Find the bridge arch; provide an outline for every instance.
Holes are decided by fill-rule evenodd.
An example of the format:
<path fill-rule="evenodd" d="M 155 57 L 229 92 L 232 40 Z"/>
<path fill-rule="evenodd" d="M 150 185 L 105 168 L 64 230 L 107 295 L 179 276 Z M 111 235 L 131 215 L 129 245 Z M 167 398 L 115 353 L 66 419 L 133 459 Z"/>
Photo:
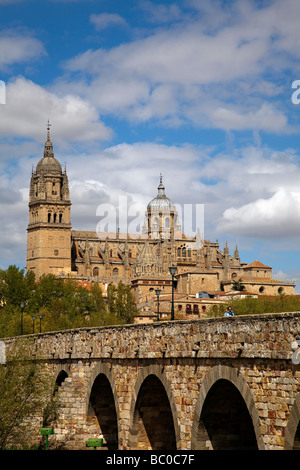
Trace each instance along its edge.
<path fill-rule="evenodd" d="M 54 374 L 54 382 L 59 384 L 60 386 L 63 381 L 62 379 L 64 376 L 64 379 L 70 375 L 70 366 L 67 364 L 59 364 L 55 367 Z"/>
<path fill-rule="evenodd" d="M 263 450 L 265 447 L 260 431 L 260 420 L 251 391 L 246 381 L 239 373 L 238 369 L 227 366 L 219 365 L 214 367 L 206 376 L 201 385 L 195 408 L 194 418 L 192 426 L 192 431 L 191 446 L 192 450 L 225 449 L 230 449 L 246 448 L 251 447 L 251 449 Z M 222 433 L 222 420 L 225 424 Z"/>
<path fill-rule="evenodd" d="M 98 363 L 91 372 L 89 384 L 87 388 L 86 407 L 87 427 L 92 438 L 102 434 L 104 439 L 104 447 L 109 450 L 118 448 L 119 440 L 119 409 L 117 396 L 116 385 L 110 369 L 106 364 Z"/>
<path fill-rule="evenodd" d="M 180 442 L 180 433 L 178 423 L 176 406 L 170 383 L 163 368 L 157 365 L 152 365 L 141 368 L 134 389 L 130 409 L 129 449 L 134 450 L 176 450 Z"/>
<path fill-rule="evenodd" d="M 284 450 L 300 450 L 300 393 L 298 393 L 295 400 L 293 405 L 291 411 L 285 432 L 285 439 Z"/>
<path fill-rule="evenodd" d="M 69 365 L 65 364 L 59 364 L 55 369 L 52 377 L 53 387 L 53 397 L 56 396 L 61 386 L 65 380 L 65 379 L 69 377 L 70 373 L 70 369 Z"/>

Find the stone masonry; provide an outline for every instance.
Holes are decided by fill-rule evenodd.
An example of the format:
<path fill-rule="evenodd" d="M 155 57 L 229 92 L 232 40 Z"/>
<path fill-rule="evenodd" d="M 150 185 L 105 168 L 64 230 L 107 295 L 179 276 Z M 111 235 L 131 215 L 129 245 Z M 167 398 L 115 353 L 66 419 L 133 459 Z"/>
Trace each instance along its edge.
<path fill-rule="evenodd" d="M 234 448 L 279 450 L 297 448 L 299 439 L 300 397 L 300 369 L 297 358 L 300 312 L 179 321 L 71 330 L 33 335 L 33 357 L 39 358 L 51 372 L 59 387 L 57 395 L 59 404 L 58 416 L 53 425 L 55 432 L 51 439 L 52 445 L 69 449 L 84 449 L 88 438 L 103 435 L 105 448 L 125 450 L 144 449 L 170 449 L 185 450 Z M 14 338 L 5 340 L 8 348 Z"/>

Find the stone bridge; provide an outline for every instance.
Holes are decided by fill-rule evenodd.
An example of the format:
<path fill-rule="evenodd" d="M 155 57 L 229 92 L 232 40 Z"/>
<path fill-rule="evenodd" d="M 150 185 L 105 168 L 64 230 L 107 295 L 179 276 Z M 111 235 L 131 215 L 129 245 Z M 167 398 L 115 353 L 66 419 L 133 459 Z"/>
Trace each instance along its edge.
<path fill-rule="evenodd" d="M 70 450 L 85 449 L 87 438 L 103 435 L 105 448 L 124 450 L 187 450 L 222 449 L 279 450 L 300 448 L 300 394 L 298 346 L 300 342 L 300 312 L 179 321 L 71 330 L 33 335 L 33 354 L 49 368 L 58 387 L 58 417 L 53 424 L 54 432 L 50 442 Z M 7 346 L 14 340 L 6 339 Z"/>

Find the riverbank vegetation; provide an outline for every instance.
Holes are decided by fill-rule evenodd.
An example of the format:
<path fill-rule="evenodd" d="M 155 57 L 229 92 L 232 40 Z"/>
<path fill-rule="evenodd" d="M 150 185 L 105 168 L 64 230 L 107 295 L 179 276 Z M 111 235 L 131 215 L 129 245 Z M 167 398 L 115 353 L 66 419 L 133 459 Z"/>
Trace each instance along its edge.
<path fill-rule="evenodd" d="M 33 272 L 26 273 L 14 265 L 0 271 L 0 338 L 18 335 L 75 328 L 132 323 L 137 312 L 134 298 L 129 286 L 120 283 L 116 286 L 112 284 L 107 287 L 106 295 L 104 296 L 101 287 L 97 284 L 92 284 L 87 288 L 80 285 L 72 279 L 63 279 L 57 278 L 53 275 L 44 275 L 37 281 Z"/>

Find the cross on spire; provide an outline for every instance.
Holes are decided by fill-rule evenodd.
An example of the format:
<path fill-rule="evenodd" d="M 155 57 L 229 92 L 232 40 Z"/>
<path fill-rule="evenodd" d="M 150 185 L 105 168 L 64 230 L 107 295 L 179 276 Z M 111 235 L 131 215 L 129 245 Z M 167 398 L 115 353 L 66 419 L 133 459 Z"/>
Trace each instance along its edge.
<path fill-rule="evenodd" d="M 47 140 L 50 141 L 50 129 L 51 125 L 49 121 L 49 120 L 48 118 L 47 129 Z"/>

